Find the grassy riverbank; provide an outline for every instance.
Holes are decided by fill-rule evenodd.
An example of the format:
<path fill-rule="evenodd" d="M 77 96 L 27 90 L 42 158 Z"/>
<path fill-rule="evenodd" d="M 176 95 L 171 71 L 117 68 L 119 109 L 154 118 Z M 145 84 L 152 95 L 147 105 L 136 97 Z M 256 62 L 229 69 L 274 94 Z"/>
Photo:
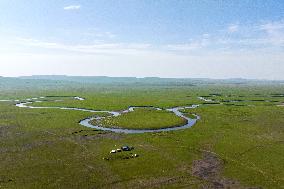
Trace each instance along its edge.
<path fill-rule="evenodd" d="M 112 117 L 100 120 L 93 120 L 91 123 L 94 125 L 98 125 L 106 127 L 115 128 L 137 129 L 155 129 L 166 128 L 184 125 L 188 122 L 184 119 L 175 115 L 174 113 L 168 111 L 162 110 L 157 110 L 146 108 L 135 108 L 135 111 L 127 113 L 125 113 L 120 116 L 116 117 Z"/>

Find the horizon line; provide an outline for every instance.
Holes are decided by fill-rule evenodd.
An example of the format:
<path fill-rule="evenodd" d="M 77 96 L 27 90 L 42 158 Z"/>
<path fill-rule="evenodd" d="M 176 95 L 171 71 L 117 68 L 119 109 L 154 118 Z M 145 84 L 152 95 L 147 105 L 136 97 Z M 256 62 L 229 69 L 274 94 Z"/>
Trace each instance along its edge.
<path fill-rule="evenodd" d="M 271 79 L 261 78 L 263 79 L 255 78 L 246 78 L 242 77 L 228 78 L 219 78 L 201 77 L 168 77 L 150 76 L 144 76 L 146 77 L 140 76 L 117 76 L 99 75 L 64 75 L 52 74 L 48 74 L 46 75 L 28 75 L 10 76 L 6 76 L 0 75 L 0 77 L 7 78 L 13 78 L 30 77 L 34 77 L 38 76 L 45 77 L 50 77 L 54 76 L 54 77 L 58 76 L 69 77 L 99 77 L 118 78 L 131 78 L 142 79 L 149 78 L 168 79 L 189 79 L 214 80 L 242 80 L 261 81 L 284 81 L 284 79 Z"/>

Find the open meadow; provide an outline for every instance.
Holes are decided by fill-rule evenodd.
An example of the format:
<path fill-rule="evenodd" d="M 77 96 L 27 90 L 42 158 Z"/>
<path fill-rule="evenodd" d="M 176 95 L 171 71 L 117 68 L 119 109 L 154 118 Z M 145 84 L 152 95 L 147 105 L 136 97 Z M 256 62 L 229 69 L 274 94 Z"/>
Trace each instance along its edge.
<path fill-rule="evenodd" d="M 0 188 L 21 188 L 25 189 L 52 188 L 212 188 L 284 188 L 284 85 L 280 82 L 268 82 L 224 80 L 184 80 L 148 78 L 143 79 L 123 78 L 63 79 L 56 80 L 23 78 L 0 78 Z M 161 132 L 135 133 L 119 133 L 86 127 L 79 124 L 80 120 L 90 117 L 101 117 L 90 123 L 109 128 L 144 129 L 155 129 L 182 126 L 188 121 L 166 109 L 177 107 L 190 107 L 198 104 L 198 107 L 181 109 L 180 112 L 194 120 L 197 114 L 200 118 L 191 128 Z M 16 107 L 21 102 L 30 102 L 29 106 L 38 107 L 54 107 L 77 108 L 100 111 L 116 111 L 122 115 L 112 116 L 107 112 L 97 112 L 52 108 L 34 108 Z M 129 151 L 118 151 L 123 146 L 134 147 Z M 129 107 L 141 107 L 128 112 Z M 115 149 L 115 153 L 109 152 Z"/>

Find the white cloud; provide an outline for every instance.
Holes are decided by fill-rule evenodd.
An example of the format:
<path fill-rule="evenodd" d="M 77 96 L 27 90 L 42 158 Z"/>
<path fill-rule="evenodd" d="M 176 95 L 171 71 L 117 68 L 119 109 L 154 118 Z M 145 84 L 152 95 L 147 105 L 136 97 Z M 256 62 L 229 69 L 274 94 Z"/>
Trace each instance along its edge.
<path fill-rule="evenodd" d="M 234 33 L 238 31 L 239 29 L 239 25 L 237 24 L 232 24 L 230 25 L 229 25 L 227 29 L 229 33 Z"/>
<path fill-rule="evenodd" d="M 190 51 L 199 49 L 203 47 L 201 43 L 197 42 L 192 42 L 194 43 L 180 44 L 169 44 L 165 46 L 166 51 L 167 50 L 174 51 Z"/>
<path fill-rule="evenodd" d="M 101 32 L 96 30 L 93 30 L 84 32 L 83 31 L 83 35 L 90 37 L 99 38 L 103 38 L 112 39 L 116 37 L 116 35 L 111 32 Z"/>
<path fill-rule="evenodd" d="M 111 55 L 126 54 L 140 54 L 150 50 L 152 48 L 151 44 L 141 43 L 107 43 L 103 42 L 91 44 L 81 44 L 71 45 L 62 43 L 54 42 L 43 41 L 35 39 L 27 38 L 17 38 L 17 41 L 15 41 L 15 44 L 19 46 L 19 45 L 25 47 L 37 47 L 38 49 L 59 50 L 63 51 L 80 53 L 93 54 L 107 54 Z"/>
<path fill-rule="evenodd" d="M 83 55 L 74 53 L 70 54 L 53 54 L 43 53 L 19 54 L 15 53 L 10 55 L 6 54 L 0 56 L 0 63 L 1 67 L 0 74 L 9 76 L 14 75 L 58 74 L 77 75 L 97 75 L 120 76 L 135 76 L 142 77 L 149 76 L 172 77 L 189 77 L 230 78 L 237 77 L 250 78 L 283 79 L 284 65 L 283 63 L 284 55 L 280 53 L 268 54 L 256 52 L 251 52 L 227 53 L 223 52 L 215 53 L 207 53 L 202 56 L 193 56 L 189 54 L 184 55 L 180 55 L 158 51 L 147 51 L 144 53 L 120 54 L 116 56 L 112 56 L 101 54 L 85 54 Z M 116 46 L 110 46 L 106 48 L 113 48 Z"/>
<path fill-rule="evenodd" d="M 123 76 L 142 76 L 183 77 L 200 77 L 223 78 L 237 77 L 252 78 L 284 79 L 284 21 L 275 22 L 257 23 L 249 25 L 243 25 L 239 24 L 226 27 L 221 31 L 206 34 L 202 34 L 198 37 L 182 43 L 171 43 L 164 45 L 159 45 L 143 43 L 129 43 L 109 42 L 112 35 L 114 35 L 110 32 L 100 32 L 96 30 L 86 31 L 90 40 L 86 41 L 77 41 L 72 43 L 24 38 L 5 39 L 10 42 L 4 43 L 2 39 L 0 45 L 0 49 L 4 49 L 5 53 L 0 54 L 0 65 L 2 64 L 0 75 L 7 73 L 19 75 L 30 74 L 58 74 L 81 75 L 100 75 Z M 91 39 L 95 39 L 99 37 L 103 40 L 90 43 Z M 232 36 L 229 30 L 237 33 Z M 153 69 L 153 67 L 160 68 L 162 69 Z M 15 70 L 14 67 L 20 68 Z"/>
<path fill-rule="evenodd" d="M 284 20 L 274 21 L 259 22 L 248 24 L 232 24 L 228 26 L 225 30 L 221 30 L 213 35 L 212 34 L 210 39 L 211 47 L 215 49 L 218 48 L 222 48 L 238 50 L 238 49 L 249 50 L 274 50 L 278 51 L 283 50 L 284 44 Z M 231 35 L 233 33 L 236 35 Z"/>
<path fill-rule="evenodd" d="M 14 43 L 19 43 L 14 46 L 29 46 L 30 48 L 37 47 L 50 50 L 51 51 L 56 52 L 56 50 L 93 54 L 107 54 L 111 55 L 126 54 L 139 54 L 154 51 L 177 54 L 205 55 L 211 52 L 222 52 L 224 51 L 234 53 L 247 50 L 248 51 L 260 51 L 264 52 L 283 51 L 284 43 L 284 21 L 279 21 L 277 22 L 256 23 L 250 25 L 232 24 L 224 30 L 213 33 L 205 33 L 196 38 L 183 43 L 173 43 L 160 45 L 140 43 L 136 43 L 110 42 L 110 39 L 116 36 L 112 33 L 107 31 L 103 32 L 96 29 L 91 29 L 88 31 L 83 32 L 83 34 L 88 36 L 88 40 L 82 41 L 75 44 L 61 43 L 57 41 L 44 41 L 33 39 L 19 39 Z M 232 35 L 228 34 L 228 31 L 233 32 L 239 31 L 237 35 Z M 94 40 L 99 39 L 101 40 Z"/>
<path fill-rule="evenodd" d="M 191 40 L 190 42 L 181 44 L 169 44 L 164 46 L 165 51 L 166 50 L 175 51 L 194 51 L 199 50 L 203 48 L 208 47 L 210 45 L 211 35 L 207 33 L 204 33 L 199 39 Z"/>
<path fill-rule="evenodd" d="M 274 33 L 276 31 L 283 30 L 284 28 L 284 21 L 280 20 L 282 21 L 272 22 L 268 22 L 264 24 L 261 24 L 259 27 L 260 30 L 263 30 L 267 32 L 268 33 Z"/>
<path fill-rule="evenodd" d="M 63 7 L 64 10 L 77 10 L 81 8 L 81 5 L 71 5 Z"/>
<path fill-rule="evenodd" d="M 116 36 L 116 35 L 110 32 L 105 32 L 105 35 L 109 37 L 110 38 L 115 38 Z"/>
<path fill-rule="evenodd" d="M 284 22 L 282 19 L 281 21 L 275 22 L 268 22 L 259 26 L 258 25 L 259 30 L 264 31 L 266 35 L 266 41 L 274 45 L 284 46 Z"/>

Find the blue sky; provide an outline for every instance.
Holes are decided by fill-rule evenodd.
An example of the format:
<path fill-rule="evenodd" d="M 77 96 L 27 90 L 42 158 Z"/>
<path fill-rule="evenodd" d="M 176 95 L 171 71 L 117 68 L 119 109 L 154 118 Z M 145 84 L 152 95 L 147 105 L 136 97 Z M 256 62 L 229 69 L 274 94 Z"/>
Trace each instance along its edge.
<path fill-rule="evenodd" d="M 143 77 L 147 76 L 174 77 L 241 78 L 275 79 L 284 79 L 284 2 L 271 0 L 239 1 L 232 0 L 222 1 L 191 0 L 183 1 L 133 1 L 103 1 L 87 0 L 83 1 L 55 0 L 44 1 L 40 0 L 0 0 L 0 76 L 11 76 L 45 74 L 128 76 Z"/>

